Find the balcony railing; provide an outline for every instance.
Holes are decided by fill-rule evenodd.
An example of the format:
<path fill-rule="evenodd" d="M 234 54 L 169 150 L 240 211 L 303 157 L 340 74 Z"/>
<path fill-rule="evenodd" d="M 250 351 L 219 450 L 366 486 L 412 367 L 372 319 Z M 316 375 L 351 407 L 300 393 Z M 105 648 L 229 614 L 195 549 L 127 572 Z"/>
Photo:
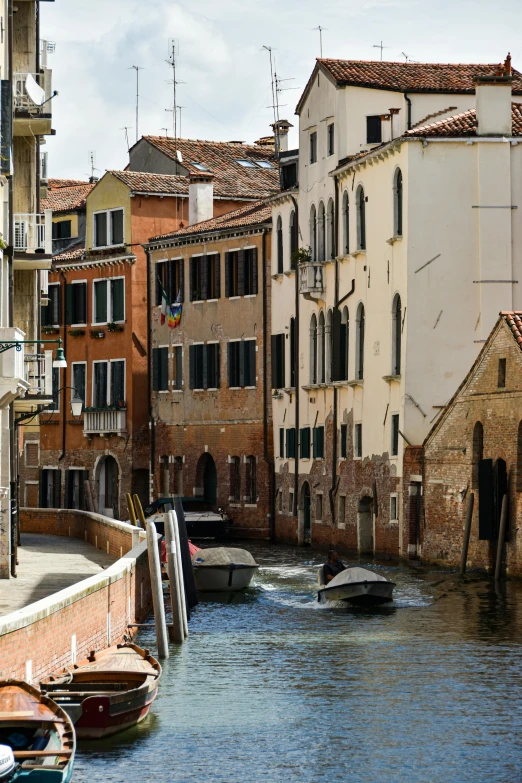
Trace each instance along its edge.
<path fill-rule="evenodd" d="M 24 358 L 24 364 L 25 380 L 28 385 L 27 394 L 28 397 L 36 396 L 41 397 L 52 398 L 52 370 L 53 352 L 49 351 L 44 354 L 40 353 L 32 354 L 26 354 Z"/>
<path fill-rule="evenodd" d="M 325 288 L 325 271 L 324 264 L 320 262 L 302 262 L 299 266 L 299 290 L 306 298 L 319 299 L 324 294 Z"/>
<path fill-rule="evenodd" d="M 124 434 L 126 431 L 126 409 L 120 410 L 101 409 L 97 410 L 84 410 L 84 434 L 88 435 L 93 434 Z"/>
<path fill-rule="evenodd" d="M 38 74 L 34 73 L 17 73 L 13 74 L 13 101 L 15 111 L 29 113 L 32 115 L 45 114 L 51 114 L 51 108 L 50 101 L 52 94 L 52 70 L 45 68 L 42 73 Z"/>
<path fill-rule="evenodd" d="M 51 210 L 46 210 L 45 214 L 29 213 L 19 213 L 14 215 L 14 248 L 16 251 L 32 253 L 37 251 L 50 255 L 52 254 L 52 214 Z"/>
<path fill-rule="evenodd" d="M 24 361 L 24 346 L 21 341 L 25 338 L 24 332 L 15 327 L 2 327 L 0 330 L 0 341 L 12 343 L 15 345 L 20 342 L 19 350 L 15 347 L 8 347 L 0 353 L 0 408 L 6 408 L 15 398 L 24 396 L 30 384 L 26 380 Z"/>

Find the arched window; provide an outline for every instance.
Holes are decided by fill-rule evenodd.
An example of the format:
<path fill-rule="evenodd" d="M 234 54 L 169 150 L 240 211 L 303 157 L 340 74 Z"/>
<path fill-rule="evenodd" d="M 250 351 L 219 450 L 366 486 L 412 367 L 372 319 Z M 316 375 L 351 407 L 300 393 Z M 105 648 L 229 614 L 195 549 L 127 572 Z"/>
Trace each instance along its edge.
<path fill-rule="evenodd" d="M 335 258 L 336 254 L 335 229 L 335 224 L 334 203 L 332 198 L 330 198 L 328 203 L 327 212 L 327 258 L 331 259 Z"/>
<path fill-rule="evenodd" d="M 236 503 L 241 503 L 241 494 L 240 465 L 240 459 L 237 455 L 230 457 L 230 501 Z"/>
<path fill-rule="evenodd" d="M 295 212 L 293 209 L 290 215 L 289 225 L 290 243 L 290 269 L 295 269 L 296 264 L 295 259 L 292 258 L 298 249 L 298 223 Z"/>
<path fill-rule="evenodd" d="M 393 301 L 392 312 L 392 374 L 397 376 L 401 374 L 401 347 L 402 325 L 402 313 L 401 300 L 400 296 L 396 294 Z"/>
<path fill-rule="evenodd" d="M 317 261 L 323 261 L 326 259 L 325 244 L 325 210 L 324 203 L 320 202 L 319 208 L 318 219 L 318 240 Z"/>
<path fill-rule="evenodd" d="M 350 251 L 349 218 L 349 199 L 348 192 L 344 191 L 343 197 L 342 208 L 342 212 L 343 218 L 342 222 L 343 234 L 343 253 L 347 255 Z"/>
<path fill-rule="evenodd" d="M 256 457 L 251 455 L 246 457 L 246 469 L 245 473 L 246 489 L 246 502 L 249 504 L 257 504 L 256 468 Z"/>
<path fill-rule="evenodd" d="M 394 236 L 402 236 L 403 232 L 403 178 L 401 170 L 397 169 L 394 179 Z"/>
<path fill-rule="evenodd" d="M 366 249 L 366 227 L 365 204 L 365 196 L 363 187 L 359 186 L 357 193 L 357 239 L 358 249 L 362 250 Z"/>
<path fill-rule="evenodd" d="M 365 327 L 365 310 L 363 304 L 360 302 L 357 313 L 357 322 L 356 327 L 357 331 L 356 338 L 356 379 L 362 380 L 364 376 L 364 349 Z"/>
<path fill-rule="evenodd" d="M 479 485 L 479 463 L 483 458 L 483 424 L 479 421 L 475 423 L 473 434 L 473 443 L 472 466 L 472 489 L 478 489 Z"/>
<path fill-rule="evenodd" d="M 309 230 L 310 246 L 312 262 L 317 260 L 317 215 L 315 205 L 312 205 L 310 212 Z"/>
<path fill-rule="evenodd" d="M 277 273 L 282 274 L 284 270 L 283 259 L 283 234 L 282 221 L 281 216 L 278 216 L 277 221 L 276 237 L 277 241 Z"/>
<path fill-rule="evenodd" d="M 319 316 L 318 327 L 318 383 L 325 384 L 326 355 L 325 357 L 325 320 L 323 311 L 321 311 Z"/>
<path fill-rule="evenodd" d="M 331 383 L 333 376 L 333 368 L 332 364 L 333 360 L 332 329 L 332 310 L 330 309 L 327 313 L 326 321 L 325 336 L 325 383 Z"/>
<path fill-rule="evenodd" d="M 349 312 L 347 307 L 345 306 L 342 312 L 341 317 L 340 339 L 339 344 L 340 357 L 339 370 L 340 380 L 348 380 L 349 339 Z"/>
<path fill-rule="evenodd" d="M 314 313 L 311 318 L 310 327 L 310 384 L 314 386 L 317 382 L 317 321 L 316 316 Z"/>

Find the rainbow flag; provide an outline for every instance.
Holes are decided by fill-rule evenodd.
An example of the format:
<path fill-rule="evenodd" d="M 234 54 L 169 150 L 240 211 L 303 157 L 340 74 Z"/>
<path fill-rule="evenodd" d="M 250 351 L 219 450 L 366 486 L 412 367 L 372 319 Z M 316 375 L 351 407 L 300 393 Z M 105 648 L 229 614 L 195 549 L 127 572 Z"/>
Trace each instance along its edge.
<path fill-rule="evenodd" d="M 180 290 L 174 303 L 170 305 L 168 316 L 168 326 L 171 328 L 175 328 L 180 325 L 182 311 L 181 294 Z"/>

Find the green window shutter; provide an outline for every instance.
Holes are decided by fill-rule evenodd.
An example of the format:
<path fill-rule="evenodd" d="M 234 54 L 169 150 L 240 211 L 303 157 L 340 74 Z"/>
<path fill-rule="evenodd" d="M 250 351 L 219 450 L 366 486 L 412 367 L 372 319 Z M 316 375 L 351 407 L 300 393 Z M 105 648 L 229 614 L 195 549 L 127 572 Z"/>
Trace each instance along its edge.
<path fill-rule="evenodd" d="M 215 357 L 215 387 L 220 389 L 220 344 L 218 343 L 214 345 Z"/>
<path fill-rule="evenodd" d="M 72 323 L 79 324 L 85 324 L 87 321 L 87 283 L 75 283 L 73 289 Z"/>
<path fill-rule="evenodd" d="M 184 302 L 184 259 L 179 259 L 177 263 L 178 263 L 178 268 L 179 286 L 180 296 L 181 302 Z"/>
<path fill-rule="evenodd" d="M 162 347 L 158 349 L 159 370 L 158 371 L 158 391 L 164 391 L 168 390 L 168 347 Z"/>
<path fill-rule="evenodd" d="M 110 396 L 111 405 L 117 405 L 125 400 L 124 378 L 125 370 L 125 366 L 124 361 L 113 361 L 111 364 L 111 398 Z"/>
<path fill-rule="evenodd" d="M 340 453 L 340 457 L 347 458 L 347 424 L 341 424 Z"/>
<path fill-rule="evenodd" d="M 317 429 L 315 426 L 313 429 L 312 455 L 313 459 L 317 458 Z"/>
<path fill-rule="evenodd" d="M 74 301 L 73 299 L 74 293 L 72 284 L 66 284 L 65 289 L 65 325 L 70 325 L 74 322 L 73 318 L 74 314 Z"/>
<path fill-rule="evenodd" d="M 230 297 L 230 254 L 229 252 L 225 252 L 225 297 Z"/>
<path fill-rule="evenodd" d="M 243 387 L 247 385 L 246 380 L 246 352 L 247 344 L 244 340 L 239 343 L 239 386 Z"/>
<path fill-rule="evenodd" d="M 190 389 L 196 389 L 196 362 L 197 358 L 196 351 L 197 346 L 191 345 L 189 347 L 189 373 L 190 377 L 189 382 Z"/>
<path fill-rule="evenodd" d="M 50 321 L 49 314 L 51 308 L 51 304 L 49 301 L 49 304 L 41 306 L 41 325 L 44 326 L 50 325 Z"/>
<path fill-rule="evenodd" d="M 331 376 L 332 382 L 342 380 L 341 363 L 342 350 L 341 331 L 341 314 L 335 306 L 332 313 L 332 335 Z"/>
<path fill-rule="evenodd" d="M 245 386 L 256 386 L 256 342 L 253 340 L 245 341 Z"/>
<path fill-rule="evenodd" d="M 279 431 L 279 457 L 283 458 L 285 455 L 284 445 L 285 443 L 285 432 L 284 428 L 280 428 Z"/>
<path fill-rule="evenodd" d="M 161 305 L 162 297 L 162 287 L 164 287 L 165 270 L 166 266 L 166 262 L 160 262 L 156 264 L 155 269 L 156 274 L 155 279 L 155 289 L 156 297 L 155 301 L 156 305 Z"/>
<path fill-rule="evenodd" d="M 175 354 L 175 374 L 176 372 L 174 388 L 177 390 L 182 390 L 182 346 L 175 346 L 174 352 Z"/>
<path fill-rule="evenodd" d="M 227 380 L 229 388 L 234 386 L 235 370 L 235 360 L 234 351 L 235 343 L 229 342 L 227 345 Z"/>
<path fill-rule="evenodd" d="M 112 322 L 123 321 L 125 317 L 124 296 L 125 286 L 125 282 L 123 278 L 119 278 L 111 280 L 112 315 Z"/>
<path fill-rule="evenodd" d="M 200 299 L 205 300 L 209 299 L 209 258 L 206 254 L 198 259 L 198 262 L 200 266 L 200 270 L 201 288 Z"/>
<path fill-rule="evenodd" d="M 153 347 L 152 354 L 152 387 L 153 391 L 159 391 L 159 355 L 158 353 L 159 349 Z"/>
<path fill-rule="evenodd" d="M 238 253 L 238 290 L 236 295 L 240 296 L 244 296 L 245 286 L 245 251 L 241 249 Z"/>
<path fill-rule="evenodd" d="M 251 255 L 252 273 L 252 290 L 249 292 L 252 294 L 258 294 L 258 252 L 256 247 L 250 251 Z"/>
<path fill-rule="evenodd" d="M 220 284 L 221 276 L 221 261 L 220 254 L 218 253 L 213 256 L 214 260 L 215 268 L 215 298 L 220 298 L 221 292 Z"/>
<path fill-rule="evenodd" d="M 273 390 L 279 388 L 277 384 L 278 377 L 277 376 L 277 335 L 272 335 L 271 338 L 271 386 Z"/>
<path fill-rule="evenodd" d="M 94 284 L 95 310 L 95 323 L 107 323 L 107 281 L 103 280 L 104 281 L 96 281 Z"/>
<path fill-rule="evenodd" d="M 310 427 L 300 429 L 300 457 L 307 460 L 310 456 Z"/>

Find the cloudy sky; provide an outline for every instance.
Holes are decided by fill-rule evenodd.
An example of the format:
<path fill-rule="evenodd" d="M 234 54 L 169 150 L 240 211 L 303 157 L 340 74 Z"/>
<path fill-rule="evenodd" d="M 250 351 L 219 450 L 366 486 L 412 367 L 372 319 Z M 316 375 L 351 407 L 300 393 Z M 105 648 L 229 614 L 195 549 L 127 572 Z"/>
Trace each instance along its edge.
<path fill-rule="evenodd" d="M 373 46 L 384 42 L 383 59 L 401 60 L 404 52 L 412 60 L 438 62 L 500 62 L 510 50 L 516 67 L 522 68 L 522 2 L 510 0 L 496 6 L 487 0 L 284 0 L 192 0 L 186 3 L 173 0 L 60 0 L 42 3 L 42 37 L 56 43 L 56 52 L 48 58 L 58 95 L 52 102 L 57 137 L 48 140 L 50 176 L 85 178 L 90 174 L 89 153 L 95 150 L 97 175 L 110 168 L 122 168 L 126 162 L 125 125 L 132 143 L 135 139 L 135 104 L 136 74 L 132 66 L 140 66 L 140 135 L 172 132 L 172 73 L 168 63 L 169 39 L 175 38 L 179 47 L 177 79 L 183 137 L 251 142 L 268 133 L 272 118 L 269 56 L 262 46 L 273 46 L 277 72 L 289 90 L 280 94 L 280 116 L 292 120 L 295 106 L 319 53 L 319 34 L 314 28 L 323 26 L 323 56 L 359 59 L 380 59 L 380 51 Z"/>

